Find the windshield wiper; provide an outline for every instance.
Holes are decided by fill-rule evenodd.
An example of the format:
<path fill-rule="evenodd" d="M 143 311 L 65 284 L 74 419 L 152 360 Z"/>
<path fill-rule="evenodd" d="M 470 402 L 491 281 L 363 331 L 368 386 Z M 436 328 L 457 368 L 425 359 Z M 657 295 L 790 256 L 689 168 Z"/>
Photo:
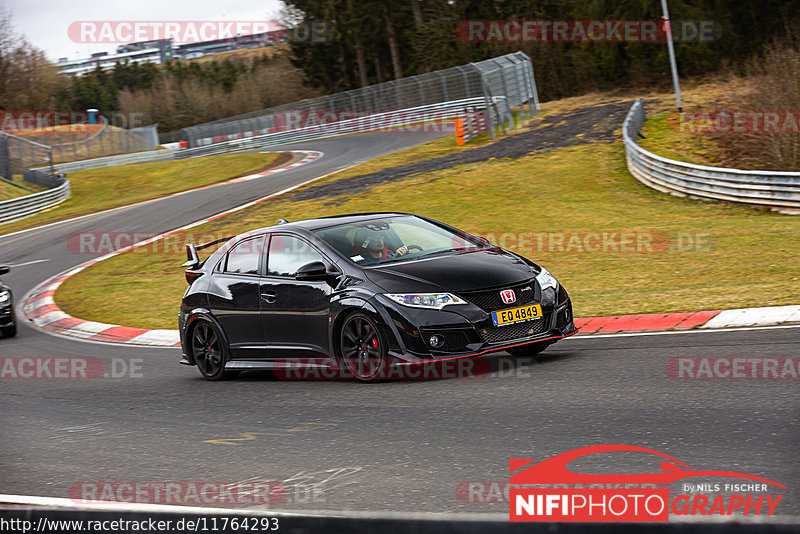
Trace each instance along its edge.
<path fill-rule="evenodd" d="M 469 251 L 478 249 L 475 247 L 459 247 L 457 248 L 447 248 L 440 250 L 435 250 L 431 252 L 418 256 L 419 258 L 432 256 L 447 253 L 457 253 Z"/>

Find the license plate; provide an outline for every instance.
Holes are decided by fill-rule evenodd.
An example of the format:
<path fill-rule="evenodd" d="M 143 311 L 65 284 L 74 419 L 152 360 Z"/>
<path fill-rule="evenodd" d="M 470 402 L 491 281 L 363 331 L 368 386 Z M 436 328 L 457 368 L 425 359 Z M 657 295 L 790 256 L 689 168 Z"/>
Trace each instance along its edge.
<path fill-rule="evenodd" d="M 541 304 L 535 304 L 526 306 L 499 311 L 492 312 L 492 318 L 495 326 L 500 326 L 539 319 L 542 318 Z"/>

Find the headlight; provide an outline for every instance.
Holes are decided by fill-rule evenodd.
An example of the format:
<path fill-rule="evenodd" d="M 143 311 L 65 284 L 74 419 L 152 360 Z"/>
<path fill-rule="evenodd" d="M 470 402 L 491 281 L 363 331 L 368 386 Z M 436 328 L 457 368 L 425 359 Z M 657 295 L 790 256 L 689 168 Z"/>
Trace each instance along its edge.
<path fill-rule="evenodd" d="M 548 271 L 542 267 L 540 273 L 536 276 L 536 280 L 538 281 L 542 289 L 543 290 L 549 287 L 557 288 L 558 282 L 554 276 Z"/>
<path fill-rule="evenodd" d="M 7 290 L 4 290 L 0 291 L 0 303 L 3 303 L 8 301 L 11 297 L 11 293 Z"/>
<path fill-rule="evenodd" d="M 434 294 L 386 294 L 386 296 L 398 303 L 406 306 L 413 307 L 433 309 L 442 309 L 444 306 L 452 304 L 465 304 L 466 302 L 456 296 L 449 293 L 438 293 Z"/>

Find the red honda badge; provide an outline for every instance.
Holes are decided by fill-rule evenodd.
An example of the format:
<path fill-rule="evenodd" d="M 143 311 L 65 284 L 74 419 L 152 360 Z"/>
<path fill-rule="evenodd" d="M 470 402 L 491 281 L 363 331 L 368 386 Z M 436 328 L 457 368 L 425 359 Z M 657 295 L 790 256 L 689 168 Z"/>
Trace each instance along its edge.
<path fill-rule="evenodd" d="M 500 292 L 501 300 L 502 298 L 503 303 L 508 304 L 512 303 L 516 301 L 516 297 L 514 291 L 512 290 L 504 290 Z"/>

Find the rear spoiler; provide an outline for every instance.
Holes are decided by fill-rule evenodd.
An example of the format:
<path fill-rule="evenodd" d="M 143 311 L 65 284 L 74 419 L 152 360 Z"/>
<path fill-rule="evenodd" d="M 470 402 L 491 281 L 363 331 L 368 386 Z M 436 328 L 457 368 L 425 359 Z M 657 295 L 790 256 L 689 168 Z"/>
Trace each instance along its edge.
<path fill-rule="evenodd" d="M 199 268 L 201 263 L 197 254 L 197 251 L 216 245 L 222 242 L 226 242 L 236 236 L 228 236 L 209 242 L 198 245 L 191 244 L 187 244 L 186 247 L 187 261 L 181 266 L 184 267 L 195 269 Z"/>

